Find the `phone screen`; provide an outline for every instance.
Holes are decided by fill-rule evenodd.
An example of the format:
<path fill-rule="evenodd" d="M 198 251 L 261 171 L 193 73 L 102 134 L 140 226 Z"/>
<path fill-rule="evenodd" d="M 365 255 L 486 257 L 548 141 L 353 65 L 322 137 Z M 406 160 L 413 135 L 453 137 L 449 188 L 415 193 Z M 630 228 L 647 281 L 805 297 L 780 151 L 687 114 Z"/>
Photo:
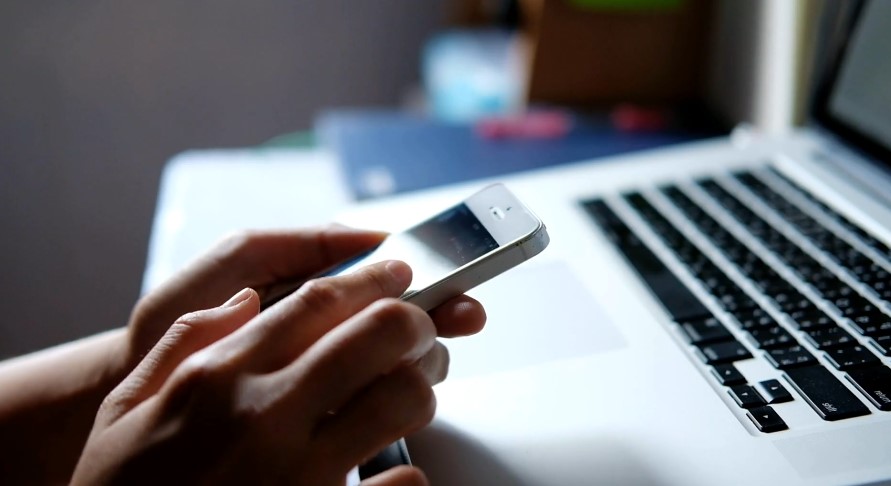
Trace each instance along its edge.
<path fill-rule="evenodd" d="M 402 260 L 411 266 L 413 273 L 413 279 L 407 293 L 425 288 L 462 266 L 499 247 L 497 242 L 466 204 L 461 203 L 403 232 L 390 235 L 383 243 L 370 253 L 330 273 L 333 274 L 344 274 L 373 263 L 386 260 Z"/>

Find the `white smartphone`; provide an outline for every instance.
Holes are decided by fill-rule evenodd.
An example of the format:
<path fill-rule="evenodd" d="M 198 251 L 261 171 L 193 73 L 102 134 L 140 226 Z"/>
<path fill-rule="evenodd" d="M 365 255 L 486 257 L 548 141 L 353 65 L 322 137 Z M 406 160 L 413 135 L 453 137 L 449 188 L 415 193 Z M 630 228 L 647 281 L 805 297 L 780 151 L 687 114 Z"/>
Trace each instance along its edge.
<path fill-rule="evenodd" d="M 413 280 L 401 299 L 429 310 L 535 256 L 547 247 L 549 238 L 545 225 L 502 184 L 493 184 L 473 194 L 463 201 L 418 224 L 391 235 L 378 247 L 326 273 L 330 275 L 346 274 L 373 263 L 393 259 L 405 261 L 413 270 Z M 361 481 L 397 465 L 411 463 L 405 441 L 400 439 L 386 448 L 366 463 L 351 471 L 347 481 L 348 486 L 355 486 Z"/>
<path fill-rule="evenodd" d="M 492 184 L 473 194 L 464 200 L 432 217 L 402 231 L 390 235 L 376 248 L 322 274 L 339 275 L 350 273 L 370 264 L 386 260 L 403 260 L 413 269 L 413 279 L 408 289 L 401 298 L 428 311 L 449 299 L 467 291 L 540 253 L 550 242 L 544 223 L 502 184 Z M 298 288 L 300 283 L 276 292 L 272 300 L 264 302 L 264 308 Z"/>
<path fill-rule="evenodd" d="M 545 225 L 502 184 L 493 184 L 473 194 L 463 201 L 420 223 L 400 232 L 392 234 L 379 246 L 369 253 L 335 270 L 331 274 L 345 274 L 376 262 L 393 259 L 405 261 L 413 270 L 413 279 L 408 289 L 401 298 L 428 311 L 455 296 L 459 295 L 540 253 L 550 243 Z"/>

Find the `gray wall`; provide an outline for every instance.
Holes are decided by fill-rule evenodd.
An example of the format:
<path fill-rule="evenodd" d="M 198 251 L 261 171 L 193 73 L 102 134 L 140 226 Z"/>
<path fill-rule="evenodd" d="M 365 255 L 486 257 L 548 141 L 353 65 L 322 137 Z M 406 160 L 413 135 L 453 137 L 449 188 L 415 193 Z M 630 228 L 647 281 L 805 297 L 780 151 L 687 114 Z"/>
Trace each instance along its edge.
<path fill-rule="evenodd" d="M 444 1 L 388 0 L 252 0 L 132 1 L 122 0 L 6 0 L 0 3 L 0 304 L 0 357 L 22 353 L 125 323 L 139 289 L 160 172 L 168 157 L 187 148 L 251 145 L 291 130 L 307 128 L 319 108 L 346 105 L 394 105 L 417 79 L 420 45 L 444 20 Z"/>

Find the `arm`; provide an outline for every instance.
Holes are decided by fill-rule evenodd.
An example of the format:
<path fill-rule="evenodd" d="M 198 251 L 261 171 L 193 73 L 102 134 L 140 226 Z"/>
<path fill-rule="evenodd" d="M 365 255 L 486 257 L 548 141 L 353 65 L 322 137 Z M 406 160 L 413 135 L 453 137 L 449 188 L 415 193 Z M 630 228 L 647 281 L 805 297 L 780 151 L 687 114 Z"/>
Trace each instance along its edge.
<path fill-rule="evenodd" d="M 0 364 L 0 440 L 0 477 L 11 484 L 28 483 L 59 483 L 68 481 L 92 426 L 96 412 L 105 396 L 126 376 L 125 360 L 126 329 L 117 329 L 81 340 L 10 360 Z"/>
<path fill-rule="evenodd" d="M 41 483 L 68 481 L 91 429 L 98 409 L 106 395 L 127 376 L 179 316 L 192 311 L 217 306 L 239 290 L 252 286 L 260 291 L 282 280 L 308 275 L 377 244 L 386 236 L 382 233 L 361 231 L 340 226 L 331 226 L 315 230 L 247 232 L 235 235 L 223 241 L 170 280 L 140 300 L 133 312 L 128 326 L 0 363 L 0 462 L 0 478 L 12 483 L 28 482 Z"/>
<path fill-rule="evenodd" d="M 74 484 L 164 482 L 174 470 L 178 481 L 197 483 L 274 481 L 292 484 L 342 484 L 348 470 L 391 442 L 429 423 L 436 404 L 431 386 L 444 376 L 442 369 L 431 372 L 416 364 L 435 349 L 440 328 L 433 315 L 398 299 L 411 279 L 410 269 L 402 262 L 384 262 L 349 275 L 314 280 L 261 315 L 258 296 L 249 289 L 234 296 L 223 306 L 191 314 L 177 321 L 139 365 L 104 402 L 74 477 Z M 384 484 L 423 484 L 422 472 L 404 467 L 377 479 Z M 463 323 L 479 330 L 482 314 L 475 311 L 475 318 Z M 470 302 L 461 297 L 444 305 L 455 308 Z"/>
<path fill-rule="evenodd" d="M 18 479 L 39 483 L 68 481 L 89 434 L 100 405 L 112 389 L 134 370 L 179 317 L 196 310 L 218 306 L 244 287 L 256 288 L 261 298 L 266 289 L 281 281 L 309 275 L 379 244 L 384 234 L 332 226 L 316 230 L 244 233 L 225 240 L 161 287 L 144 297 L 135 307 L 128 326 L 44 351 L 0 363 L 0 473 L 0 477 L 13 484 Z M 485 315 L 478 303 L 467 297 L 461 297 L 430 312 L 441 336 L 454 336 L 474 333 L 482 327 Z M 447 354 L 440 344 L 418 362 L 418 368 L 442 379 Z"/>

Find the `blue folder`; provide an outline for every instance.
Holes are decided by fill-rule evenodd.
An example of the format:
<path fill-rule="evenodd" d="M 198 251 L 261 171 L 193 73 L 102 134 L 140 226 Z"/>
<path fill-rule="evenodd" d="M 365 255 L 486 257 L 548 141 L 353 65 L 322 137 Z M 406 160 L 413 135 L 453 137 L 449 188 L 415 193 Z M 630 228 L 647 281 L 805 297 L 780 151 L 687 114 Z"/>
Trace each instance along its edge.
<path fill-rule="evenodd" d="M 576 118 L 566 136 L 554 139 L 525 139 L 519 138 L 487 139 L 478 135 L 471 124 L 449 123 L 399 111 L 361 109 L 328 111 L 317 118 L 315 129 L 320 142 L 333 150 L 340 162 L 347 184 L 358 200 L 427 188 L 450 183 L 494 176 L 682 142 L 702 138 L 703 134 L 678 131 L 639 133 L 625 133 L 612 128 L 605 117 L 601 120 Z"/>

